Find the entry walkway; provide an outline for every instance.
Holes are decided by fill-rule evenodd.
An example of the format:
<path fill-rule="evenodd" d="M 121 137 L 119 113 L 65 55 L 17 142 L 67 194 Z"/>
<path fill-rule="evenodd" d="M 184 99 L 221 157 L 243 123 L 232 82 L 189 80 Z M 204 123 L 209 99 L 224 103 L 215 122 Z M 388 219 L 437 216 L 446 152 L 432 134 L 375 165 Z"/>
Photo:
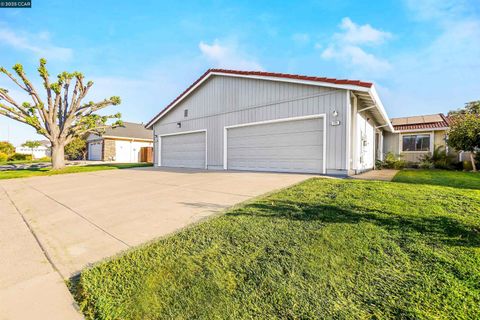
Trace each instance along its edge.
<path fill-rule="evenodd" d="M 373 170 L 362 173 L 358 175 L 353 176 L 351 177 L 355 179 L 366 180 L 372 180 L 387 181 L 391 181 L 397 173 L 400 170 L 387 169 L 384 169 L 380 170 Z"/>

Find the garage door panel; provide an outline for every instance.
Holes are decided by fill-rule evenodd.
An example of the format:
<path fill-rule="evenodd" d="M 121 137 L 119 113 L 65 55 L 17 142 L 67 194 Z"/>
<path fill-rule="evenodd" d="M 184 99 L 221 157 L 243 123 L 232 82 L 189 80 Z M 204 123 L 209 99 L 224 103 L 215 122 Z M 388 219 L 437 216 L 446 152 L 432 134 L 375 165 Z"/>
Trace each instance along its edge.
<path fill-rule="evenodd" d="M 230 155 L 232 158 L 239 159 L 249 159 L 253 157 L 257 159 L 271 159 L 273 154 L 275 159 L 315 159 L 322 160 L 322 146 L 284 146 L 282 147 L 254 147 L 232 148 L 229 149 Z"/>
<path fill-rule="evenodd" d="M 161 149 L 160 153 L 161 161 L 160 160 L 161 166 L 172 167 L 201 168 L 205 168 L 206 164 L 206 136 L 205 132 L 198 132 L 194 133 L 190 133 L 167 136 L 161 137 Z"/>
<path fill-rule="evenodd" d="M 284 160 L 286 161 L 278 160 L 273 161 L 269 160 L 257 161 L 254 166 L 249 160 L 241 160 L 238 164 L 239 170 L 263 171 L 286 172 L 293 172 L 316 173 L 321 173 L 323 169 L 320 161 L 316 160 L 300 160 L 293 162 L 293 164 L 291 160 Z"/>
<path fill-rule="evenodd" d="M 322 118 L 295 120 L 253 125 L 227 129 L 227 169 L 291 172 L 322 173 L 324 157 L 324 130 Z"/>
<path fill-rule="evenodd" d="M 322 130 L 318 125 L 318 122 L 310 120 L 305 120 L 309 122 L 298 120 L 294 120 L 296 121 L 279 122 L 256 125 L 240 127 L 234 129 L 243 129 L 241 130 L 231 130 L 231 137 L 241 136 L 260 135 L 265 134 L 287 134 L 301 132 L 317 131 Z"/>
<path fill-rule="evenodd" d="M 232 141 L 232 145 L 239 146 L 251 146 L 252 143 L 257 143 L 268 146 L 282 146 L 301 145 L 308 146 L 319 145 L 323 144 L 323 134 L 321 130 L 316 131 L 300 132 L 286 134 L 256 135 L 257 136 L 252 135 L 243 137 L 239 136 L 235 137 L 229 137 L 229 140 Z"/>

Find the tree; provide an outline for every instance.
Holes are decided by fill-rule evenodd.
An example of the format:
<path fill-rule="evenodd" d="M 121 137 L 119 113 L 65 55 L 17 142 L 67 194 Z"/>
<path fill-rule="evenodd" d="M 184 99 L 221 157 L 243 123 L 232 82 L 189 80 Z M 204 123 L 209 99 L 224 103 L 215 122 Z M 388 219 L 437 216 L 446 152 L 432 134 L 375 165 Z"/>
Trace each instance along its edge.
<path fill-rule="evenodd" d="M 449 117 L 461 116 L 462 115 L 469 114 L 473 114 L 480 115 L 480 100 L 466 103 L 463 109 L 462 108 L 457 110 L 451 111 L 448 113 Z"/>
<path fill-rule="evenodd" d="M 31 149 L 31 154 L 33 159 L 33 149 L 37 148 L 37 147 L 41 146 L 41 143 L 38 141 L 31 141 L 27 140 L 26 142 L 22 144 L 23 147 L 27 147 L 27 148 Z"/>
<path fill-rule="evenodd" d="M 41 58 L 38 69 L 46 94 L 46 100 L 44 100 L 27 77 L 21 64 L 16 64 L 13 68 L 18 78 L 9 72 L 4 67 L 0 67 L 0 73 L 4 74 L 17 86 L 30 95 L 33 104 L 27 102 L 19 103 L 10 96 L 8 89 L 0 88 L 0 114 L 33 127 L 40 134 L 44 136 L 51 142 L 52 150 L 52 169 L 59 169 L 65 167 L 64 150 L 65 146 L 75 138 L 91 132 L 101 134 L 107 128 L 122 125 L 120 113 L 102 116 L 95 112 L 112 105 L 117 105 L 121 102 L 119 96 L 114 96 L 99 102 L 92 102 L 82 103 L 93 84 L 92 80 L 84 84 L 84 76 L 79 72 L 63 72 L 57 76 L 57 81 L 51 83 L 46 66 L 46 60 Z M 115 120 L 113 124 L 107 124 L 110 118 Z"/>
<path fill-rule="evenodd" d="M 12 144 L 7 141 L 0 141 L 0 153 L 3 153 L 7 155 L 11 155 L 11 154 L 15 153 L 15 148 Z"/>
<path fill-rule="evenodd" d="M 80 159 L 85 160 L 87 151 L 87 144 L 86 140 L 82 137 L 75 137 L 74 139 L 65 146 L 65 153 L 69 159 L 73 160 L 77 160 Z"/>
<path fill-rule="evenodd" d="M 469 151 L 472 164 L 473 171 L 476 171 L 475 159 L 474 154 L 480 147 L 480 114 L 468 113 L 454 115 L 451 119 L 450 129 L 448 135 L 448 145 L 458 151 Z"/>

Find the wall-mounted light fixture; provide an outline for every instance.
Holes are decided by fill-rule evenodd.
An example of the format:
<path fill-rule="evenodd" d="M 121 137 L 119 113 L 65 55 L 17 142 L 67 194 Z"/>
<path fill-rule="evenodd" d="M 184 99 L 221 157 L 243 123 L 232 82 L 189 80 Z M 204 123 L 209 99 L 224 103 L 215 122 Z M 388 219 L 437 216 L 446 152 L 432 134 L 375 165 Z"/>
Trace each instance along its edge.
<path fill-rule="evenodd" d="M 336 111 L 335 109 L 332 113 L 333 117 L 337 117 L 338 115 L 337 109 Z"/>
<path fill-rule="evenodd" d="M 177 122 L 177 125 L 176 123 L 177 128 L 181 128 L 181 122 Z"/>

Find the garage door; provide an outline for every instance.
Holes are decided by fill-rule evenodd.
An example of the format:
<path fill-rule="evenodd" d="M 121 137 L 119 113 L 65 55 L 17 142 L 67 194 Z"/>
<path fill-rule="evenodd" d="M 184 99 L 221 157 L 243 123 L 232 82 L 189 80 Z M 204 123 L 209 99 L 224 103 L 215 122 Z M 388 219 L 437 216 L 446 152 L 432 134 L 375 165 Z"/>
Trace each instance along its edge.
<path fill-rule="evenodd" d="M 227 169 L 263 171 L 293 172 L 316 173 L 324 173 L 324 153 L 323 149 L 324 143 L 324 118 L 312 118 L 267 123 L 227 128 Z"/>
<path fill-rule="evenodd" d="M 102 160 L 102 145 L 103 145 L 101 141 L 97 141 L 99 142 L 90 142 L 88 145 L 88 160 L 93 160 L 98 161 Z"/>
<path fill-rule="evenodd" d="M 161 147 L 160 156 L 160 166 L 171 167 L 200 168 L 202 169 L 206 168 L 206 132 L 200 132 L 162 136 L 160 138 Z"/>

